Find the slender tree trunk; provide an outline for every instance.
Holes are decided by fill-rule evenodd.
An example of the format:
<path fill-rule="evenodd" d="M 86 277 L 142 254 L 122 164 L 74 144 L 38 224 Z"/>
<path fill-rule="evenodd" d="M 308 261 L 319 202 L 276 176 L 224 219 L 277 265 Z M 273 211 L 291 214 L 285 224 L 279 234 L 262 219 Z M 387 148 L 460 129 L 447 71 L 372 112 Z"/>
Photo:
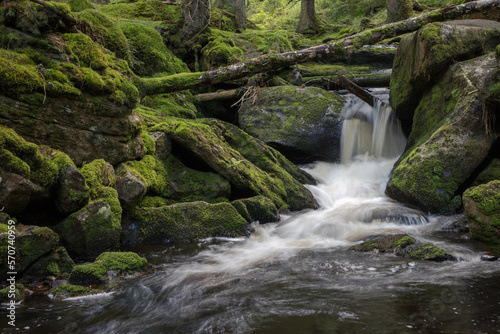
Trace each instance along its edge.
<path fill-rule="evenodd" d="M 242 31 L 245 29 L 246 13 L 246 11 L 245 0 L 235 0 L 235 10 L 236 20 L 238 27 L 239 30 Z"/>
<path fill-rule="evenodd" d="M 315 10 L 315 0 L 301 0 L 301 9 L 299 22 L 296 31 L 297 33 L 311 32 L 316 33 L 318 30 L 317 20 Z"/>
<path fill-rule="evenodd" d="M 182 33 L 183 40 L 190 40 L 198 34 L 209 25 L 210 21 L 210 0 L 182 0 L 181 7 L 181 12 L 184 19 L 184 25 Z"/>
<path fill-rule="evenodd" d="M 211 71 L 191 73 L 183 73 L 157 78 L 137 78 L 136 84 L 142 96 L 173 92 L 207 85 L 220 83 L 259 73 L 273 71 L 296 64 L 313 60 L 329 54 L 341 54 L 350 49 L 360 48 L 364 45 L 371 45 L 384 39 L 415 31 L 430 22 L 436 22 L 456 19 L 464 15 L 490 10 L 494 8 L 500 8 L 500 0 L 481 0 L 454 6 L 450 6 L 432 11 L 423 15 L 402 21 L 384 25 L 376 28 L 370 29 L 334 42 L 323 44 L 305 49 L 278 54 L 263 55 L 249 60 Z"/>

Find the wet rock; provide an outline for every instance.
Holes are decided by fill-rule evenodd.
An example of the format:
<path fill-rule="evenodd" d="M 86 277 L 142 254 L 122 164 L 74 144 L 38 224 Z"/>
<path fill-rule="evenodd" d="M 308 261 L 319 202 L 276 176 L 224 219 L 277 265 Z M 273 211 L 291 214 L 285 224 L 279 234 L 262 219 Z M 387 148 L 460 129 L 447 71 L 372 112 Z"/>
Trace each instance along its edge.
<path fill-rule="evenodd" d="M 107 203 L 101 200 L 97 200 L 88 204 L 88 205 L 79 211 L 72 214 L 66 219 L 54 227 L 60 236 L 63 244 L 75 260 L 93 260 L 102 252 L 116 248 L 119 244 L 119 239 L 121 228 L 119 220 L 113 219 L 112 207 Z"/>
<path fill-rule="evenodd" d="M 497 261 L 499 258 L 499 256 L 495 254 L 484 254 L 482 255 L 481 256 L 481 261 Z"/>
<path fill-rule="evenodd" d="M 13 290 L 12 290 L 10 285 L 0 290 L 0 301 L 2 304 L 6 304 L 10 303 L 11 300 L 13 300 L 17 303 L 23 302 L 24 299 L 27 291 L 24 286 L 23 284 L 15 284 Z M 14 298 L 11 297 L 12 293 L 14 294 Z"/>
<path fill-rule="evenodd" d="M 487 245 L 495 254 L 500 254 L 500 180 L 496 180 L 488 183 L 467 189 L 464 193 L 463 200 L 465 212 L 469 225 L 471 237 L 476 240 L 480 241 Z"/>
<path fill-rule="evenodd" d="M 79 210 L 87 204 L 89 200 L 89 190 L 85 182 L 85 177 L 74 167 L 69 165 L 60 172 L 55 201 L 56 207 L 61 214 L 69 214 Z"/>
<path fill-rule="evenodd" d="M 483 113 L 484 97 L 495 77 L 497 62 L 492 54 L 454 64 L 435 84 L 432 88 L 424 93 L 416 110 L 411 134 L 408 139 L 408 148 L 396 163 L 386 189 L 386 194 L 397 201 L 414 205 L 427 212 L 453 214 L 461 207 L 461 198 L 457 194 L 486 157 L 499 134 L 493 128 L 492 133 L 486 133 Z"/>
<path fill-rule="evenodd" d="M 15 267 L 14 269 L 7 266 L 7 256 L 0 257 L 0 263 L 2 270 L 2 279 L 6 274 L 7 272 L 14 271 L 20 274 L 24 272 L 26 269 L 43 256 L 56 249 L 59 243 L 59 237 L 54 231 L 47 227 L 42 227 L 27 225 L 22 226 L 16 226 L 15 241 L 15 246 L 16 250 L 15 257 Z M 0 235 L 0 250 L 5 254 L 7 254 L 8 246 L 9 245 L 8 240 L 13 240 L 8 238 L 8 232 L 2 232 Z"/>
<path fill-rule="evenodd" d="M 147 187 L 145 183 L 141 181 L 140 177 L 130 171 L 126 171 L 124 175 L 119 177 L 118 180 L 116 189 L 118 193 L 118 197 L 123 208 L 128 210 L 140 202 L 146 193 Z"/>
<path fill-rule="evenodd" d="M 41 257 L 29 267 L 23 275 L 22 280 L 26 282 L 41 281 L 45 279 L 55 280 L 58 277 L 69 276 L 75 264 L 68 254 L 64 247 L 58 247 L 58 248 Z"/>
<path fill-rule="evenodd" d="M 180 203 L 166 206 L 158 207 L 139 208 L 130 213 L 124 224 L 122 235 L 122 244 L 165 244 L 175 242 L 193 241 L 209 237 L 234 237 L 247 235 L 248 229 L 248 224 L 243 217 L 241 217 L 233 206 L 228 202 L 214 204 L 198 201 L 199 202 Z"/>
<path fill-rule="evenodd" d="M 74 267 L 69 280 L 73 284 L 102 284 L 110 281 L 110 278 L 116 278 L 147 273 L 152 271 L 152 268 L 146 259 L 133 252 L 105 252 L 98 256 L 94 262 L 78 265 Z"/>
<path fill-rule="evenodd" d="M 395 223 L 401 225 L 419 225 L 426 224 L 428 220 L 425 214 L 418 210 L 413 209 L 401 206 L 397 208 L 392 207 L 390 208 L 380 208 L 376 209 L 371 212 L 371 216 L 365 221 L 369 222 L 378 221 L 386 221 Z"/>
<path fill-rule="evenodd" d="M 411 259 L 419 260 L 438 261 L 455 260 L 454 256 L 442 249 L 430 243 L 420 243 L 410 236 L 403 234 L 395 234 L 397 235 L 377 236 L 372 237 L 360 244 L 354 246 L 350 248 L 352 250 L 365 252 L 386 253 L 393 253 L 398 256 Z"/>
<path fill-rule="evenodd" d="M 322 89 L 310 87 L 306 88 L 300 88 L 293 86 L 281 86 L 260 89 L 255 103 L 249 100 L 242 105 L 239 111 L 238 120 L 241 128 L 246 132 L 278 150 L 293 161 L 303 163 L 316 160 L 322 160 L 335 161 L 339 160 L 341 121 L 340 115 L 343 104 L 340 97 Z"/>
<path fill-rule="evenodd" d="M 441 23 L 431 23 L 414 33 L 406 35 L 402 38 L 394 62 L 391 83 L 391 103 L 400 119 L 411 121 L 413 117 L 413 113 L 424 91 L 429 89 L 429 84 L 434 78 L 439 77 L 447 70 L 448 66 L 455 62 L 473 58 L 494 50 L 500 42 L 500 22 L 485 20 L 458 20 Z"/>
<path fill-rule="evenodd" d="M 257 196 L 249 198 L 241 199 L 231 202 L 241 216 L 245 218 L 249 223 L 251 222 L 258 221 L 262 224 L 270 222 L 274 222 L 279 221 L 280 217 L 278 210 L 271 200 L 263 196 Z"/>
<path fill-rule="evenodd" d="M 22 212 L 26 207 L 30 201 L 31 197 L 37 186 L 34 183 L 20 175 L 7 172 L 0 168 L 0 204 L 6 212 L 14 215 Z"/>

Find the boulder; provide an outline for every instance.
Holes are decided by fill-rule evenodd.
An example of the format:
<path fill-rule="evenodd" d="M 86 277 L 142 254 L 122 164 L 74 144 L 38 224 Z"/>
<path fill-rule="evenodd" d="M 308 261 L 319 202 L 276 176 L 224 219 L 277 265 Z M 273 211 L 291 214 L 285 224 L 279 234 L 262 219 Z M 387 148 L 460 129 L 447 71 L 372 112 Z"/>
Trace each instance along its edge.
<path fill-rule="evenodd" d="M 16 250 L 15 255 L 15 267 L 13 268 L 7 265 L 7 256 L 1 257 L 0 263 L 2 270 L 2 278 L 9 272 L 13 271 L 20 274 L 40 258 L 45 255 L 56 249 L 59 243 L 59 237 L 54 231 L 47 227 L 42 227 L 27 225 L 22 226 L 16 226 L 15 241 L 14 245 Z M 8 247 L 13 245 L 7 241 L 12 240 L 8 236 L 8 232 L 2 232 L 0 235 L 0 249 L 3 254 L 8 254 Z"/>
<path fill-rule="evenodd" d="M 156 131 L 164 131 L 178 149 L 189 153 L 189 160 L 193 166 L 210 170 L 221 176 L 231 184 L 231 196 L 236 199 L 261 195 L 270 198 L 279 209 L 299 210 L 318 206 L 312 195 L 301 183 L 309 179 L 280 154 L 260 141 L 253 138 L 235 126 L 218 120 L 187 120 L 172 119 L 158 125 L 151 130 Z"/>
<path fill-rule="evenodd" d="M 340 156 L 340 141 L 342 120 L 341 113 L 343 104 L 341 98 L 335 94 L 322 89 L 313 87 L 301 88 L 293 86 L 279 86 L 277 87 L 261 88 L 255 101 L 250 99 L 243 103 L 238 114 L 239 125 L 244 131 L 277 149 L 291 160 L 297 162 L 306 162 L 316 160 L 338 161 Z"/>
<path fill-rule="evenodd" d="M 75 264 L 68 254 L 64 247 L 58 247 L 40 258 L 29 267 L 23 275 L 22 280 L 26 282 L 41 281 L 46 279 L 50 276 L 58 277 L 69 276 Z"/>
<path fill-rule="evenodd" d="M 37 187 L 34 183 L 20 175 L 7 172 L 0 168 L 0 204 L 5 211 L 14 215 L 22 212 L 26 207 L 30 201 L 32 195 Z"/>
<path fill-rule="evenodd" d="M 460 191 L 467 183 L 470 176 L 474 174 L 488 154 L 499 135 L 494 129 L 488 131 L 484 121 L 495 116 L 490 114 L 496 109 L 484 109 L 485 100 L 484 96 L 488 96 L 489 86 L 496 80 L 497 64 L 494 54 L 490 54 L 455 64 L 437 80 L 433 87 L 424 93 L 415 112 L 412 131 L 408 139 L 407 149 L 396 163 L 386 189 L 386 195 L 401 202 L 415 205 L 426 212 L 451 214 L 457 211 L 461 204 Z"/>
<path fill-rule="evenodd" d="M 416 260 L 424 260 L 440 262 L 440 261 L 455 260 L 453 255 L 437 246 L 428 242 L 424 243 L 417 242 L 414 238 L 405 234 L 395 234 L 397 235 L 376 236 L 355 246 L 351 247 L 351 250 L 366 252 L 385 253 L 393 253 L 398 256 Z"/>
<path fill-rule="evenodd" d="M 82 209 L 74 213 L 53 228 L 60 235 L 62 243 L 75 260 L 93 260 L 102 252 L 118 248 L 121 228 L 120 219 L 115 219 L 111 205 L 101 200 L 97 200 L 90 203 Z M 115 191 L 109 187 L 108 191 Z"/>
<path fill-rule="evenodd" d="M 500 42 L 500 22 L 485 20 L 457 20 L 440 23 L 431 23 L 416 32 L 405 35 L 401 41 L 394 61 L 391 82 L 391 103 L 398 117 L 403 120 L 411 121 L 415 110 L 424 91 L 429 90 L 430 85 L 446 71 L 449 65 L 455 62 L 473 58 L 494 50 Z"/>
<path fill-rule="evenodd" d="M 69 279 L 72 284 L 100 284 L 107 283 L 111 278 L 142 274 L 152 271 L 152 268 L 146 259 L 133 252 L 105 252 L 98 256 L 94 262 L 78 265 L 74 267 Z"/>
<path fill-rule="evenodd" d="M 272 201 L 267 198 L 263 196 L 256 196 L 254 197 L 236 200 L 231 203 L 236 209 L 240 215 L 246 219 L 249 223 L 254 221 L 258 221 L 262 224 L 270 222 L 274 222 L 279 221 L 280 217 L 278 210 Z"/>
<path fill-rule="evenodd" d="M 236 210 L 231 204 L 226 202 L 214 204 L 199 201 L 197 202 L 181 203 L 159 207 L 138 208 L 131 212 L 128 218 L 123 225 L 122 240 L 122 244 L 166 244 L 174 242 L 196 241 L 203 238 L 214 237 L 232 237 L 243 236 L 248 233 L 248 224 L 243 217 L 240 216 Z"/>
<path fill-rule="evenodd" d="M 467 189 L 463 195 L 463 200 L 465 212 L 469 225 L 471 237 L 482 242 L 491 248 L 496 254 L 500 254 L 500 180 L 495 180 L 488 183 Z"/>
<path fill-rule="evenodd" d="M 117 186 L 116 188 L 118 195 L 122 208 L 127 209 L 131 208 L 140 202 L 146 193 L 147 187 L 145 183 L 141 181 L 141 178 L 137 175 L 130 171 L 126 171 L 124 175 L 119 177 L 117 182 Z"/>
<path fill-rule="evenodd" d="M 153 132 L 155 133 L 150 133 L 150 135 L 153 139 L 155 143 L 156 152 L 156 156 L 161 160 L 165 160 L 171 153 L 172 148 L 171 145 L 170 139 L 162 132 Z"/>
<path fill-rule="evenodd" d="M 66 168 L 62 169 L 60 173 L 55 198 L 55 204 L 58 211 L 63 214 L 69 214 L 77 211 L 84 207 L 89 202 L 89 189 L 85 182 L 84 176 L 76 168 L 71 165 L 67 165 Z"/>

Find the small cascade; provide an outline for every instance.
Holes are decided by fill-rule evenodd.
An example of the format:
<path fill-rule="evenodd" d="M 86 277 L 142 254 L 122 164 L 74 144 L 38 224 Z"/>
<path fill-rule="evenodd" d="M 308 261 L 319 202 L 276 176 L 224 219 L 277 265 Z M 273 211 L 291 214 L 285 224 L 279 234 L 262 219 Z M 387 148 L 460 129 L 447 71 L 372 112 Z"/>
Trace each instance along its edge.
<path fill-rule="evenodd" d="M 388 95 L 385 90 L 375 91 L 380 99 L 375 101 L 375 107 L 373 108 L 362 101 L 351 95 L 346 96 L 347 100 L 342 112 L 345 119 L 342 128 L 341 151 L 341 162 L 344 164 L 349 164 L 355 156 L 367 154 L 376 158 L 393 158 L 399 156 L 403 151 L 406 144 L 406 139 L 401 129 L 399 122 L 395 117 L 392 109 L 387 103 L 381 102 L 387 99 Z"/>

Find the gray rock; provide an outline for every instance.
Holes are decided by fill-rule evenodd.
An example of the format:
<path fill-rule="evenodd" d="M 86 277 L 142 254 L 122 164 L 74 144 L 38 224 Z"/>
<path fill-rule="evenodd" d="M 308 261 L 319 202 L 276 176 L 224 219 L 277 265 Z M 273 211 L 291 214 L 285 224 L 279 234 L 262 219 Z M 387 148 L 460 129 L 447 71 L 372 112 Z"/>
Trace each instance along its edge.
<path fill-rule="evenodd" d="M 89 190 L 85 182 L 85 178 L 77 169 L 70 165 L 69 165 L 61 170 L 59 177 L 56 193 L 55 204 L 58 211 L 63 214 L 69 214 L 77 211 L 84 207 L 89 202 Z"/>
<path fill-rule="evenodd" d="M 127 170 L 124 175 L 118 178 L 117 185 L 116 189 L 118 193 L 118 197 L 123 208 L 126 209 L 130 209 L 142 200 L 143 196 L 146 194 L 147 188 L 146 184 L 141 180 L 139 176 Z"/>

